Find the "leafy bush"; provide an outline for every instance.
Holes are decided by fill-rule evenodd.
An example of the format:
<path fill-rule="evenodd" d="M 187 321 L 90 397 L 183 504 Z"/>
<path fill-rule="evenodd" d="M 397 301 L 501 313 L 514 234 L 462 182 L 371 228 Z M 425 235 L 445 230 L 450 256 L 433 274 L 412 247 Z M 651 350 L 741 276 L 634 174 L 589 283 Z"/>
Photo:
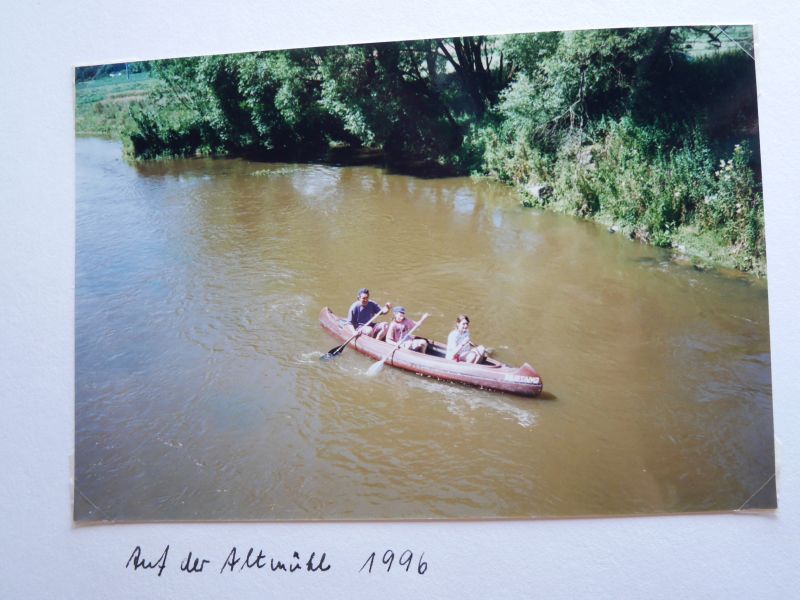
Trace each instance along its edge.
<path fill-rule="evenodd" d="M 136 128 L 128 134 L 133 155 L 141 158 L 152 159 L 164 156 L 186 156 L 196 153 L 203 147 L 204 137 L 198 123 L 193 119 L 177 113 L 167 113 L 148 110 L 138 107 L 132 107 L 131 116 Z"/>
<path fill-rule="evenodd" d="M 703 229 L 719 231 L 724 240 L 732 244 L 737 264 L 742 268 L 751 268 L 764 257 L 765 253 L 763 200 L 749 164 L 751 154 L 747 143 L 735 145 L 731 158 L 726 161 L 720 160 L 719 168 L 714 172 L 715 185 L 712 191 L 704 197 L 697 212 L 697 222 Z"/>
<path fill-rule="evenodd" d="M 711 153 L 707 143 L 697 130 L 677 137 L 686 140 L 682 146 L 671 146 L 669 141 L 675 137 L 671 132 L 652 126 L 635 125 L 628 117 L 617 122 L 603 122 L 596 130 L 602 140 L 596 153 L 597 169 L 592 173 L 590 185 L 600 199 L 600 209 L 625 224 L 643 226 L 648 234 L 658 234 L 655 239 L 659 245 L 667 245 L 670 230 L 689 221 L 696 205 L 710 185 Z"/>

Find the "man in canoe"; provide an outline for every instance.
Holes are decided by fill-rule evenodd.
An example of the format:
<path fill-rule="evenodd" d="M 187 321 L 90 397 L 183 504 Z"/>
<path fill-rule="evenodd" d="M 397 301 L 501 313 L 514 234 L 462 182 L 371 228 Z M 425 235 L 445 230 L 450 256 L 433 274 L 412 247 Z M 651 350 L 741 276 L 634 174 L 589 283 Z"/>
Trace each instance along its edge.
<path fill-rule="evenodd" d="M 405 317 L 405 307 L 399 306 L 393 308 L 394 319 L 388 327 L 386 335 L 386 341 L 391 344 L 398 345 L 402 348 L 410 349 L 417 352 L 425 353 L 428 346 L 428 342 L 422 338 L 411 337 L 407 339 L 403 339 L 417 324 L 412 320 Z"/>
<path fill-rule="evenodd" d="M 380 339 L 384 339 L 388 328 L 388 323 L 372 324 L 373 319 L 379 314 L 386 314 L 391 307 L 391 303 L 387 303 L 382 309 L 376 302 L 370 300 L 370 291 L 366 288 L 362 288 L 358 293 L 356 301 L 351 305 L 348 315 L 348 320 L 353 328 L 359 335 L 363 334 Z"/>
<path fill-rule="evenodd" d="M 447 343 L 446 358 L 460 362 L 477 363 L 484 359 L 486 355 L 486 351 L 484 346 L 477 346 L 471 342 L 469 328 L 469 316 L 462 314 L 457 317 L 456 324 L 456 328 L 449 333 Z"/>

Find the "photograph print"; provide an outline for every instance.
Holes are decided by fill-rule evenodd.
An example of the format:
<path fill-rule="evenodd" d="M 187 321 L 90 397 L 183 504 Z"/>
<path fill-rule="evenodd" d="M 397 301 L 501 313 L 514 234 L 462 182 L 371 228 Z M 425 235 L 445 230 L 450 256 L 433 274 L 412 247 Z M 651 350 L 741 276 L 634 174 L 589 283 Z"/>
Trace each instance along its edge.
<path fill-rule="evenodd" d="M 753 27 L 717 25 L 544 32 L 394 41 L 83 66 L 75 68 L 76 198 L 74 521 L 79 522 L 354 520 L 549 518 L 719 512 L 777 508 L 767 272 Z"/>

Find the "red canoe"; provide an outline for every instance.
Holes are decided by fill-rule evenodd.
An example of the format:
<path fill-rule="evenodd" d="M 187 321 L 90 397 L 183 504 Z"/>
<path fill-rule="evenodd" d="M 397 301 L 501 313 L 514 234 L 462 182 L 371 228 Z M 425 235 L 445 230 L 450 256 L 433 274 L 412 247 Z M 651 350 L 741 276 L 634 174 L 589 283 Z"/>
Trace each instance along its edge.
<path fill-rule="evenodd" d="M 533 367 L 526 363 L 519 367 L 511 367 L 490 358 L 481 364 L 474 364 L 458 362 L 444 358 L 446 345 L 432 341 L 426 354 L 405 349 L 367 336 L 360 336 L 350 343 L 350 347 L 378 361 L 389 355 L 385 364 L 433 378 L 473 385 L 482 388 L 530 396 L 538 396 L 543 390 L 542 380 Z M 321 310 L 319 317 L 322 327 L 342 342 L 346 341 L 353 333 L 346 320 L 337 316 L 326 307 Z"/>

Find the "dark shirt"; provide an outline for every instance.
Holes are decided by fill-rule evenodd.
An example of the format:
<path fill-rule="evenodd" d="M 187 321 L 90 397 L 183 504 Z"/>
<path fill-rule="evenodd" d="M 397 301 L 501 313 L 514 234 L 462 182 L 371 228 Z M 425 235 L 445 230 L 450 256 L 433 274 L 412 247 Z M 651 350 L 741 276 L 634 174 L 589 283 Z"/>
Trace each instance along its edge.
<path fill-rule="evenodd" d="M 381 311 L 381 307 L 373 301 L 368 301 L 367 305 L 362 307 L 360 300 L 352 304 L 349 310 L 348 320 L 352 325 L 356 329 L 370 321 L 371 318 Z"/>

